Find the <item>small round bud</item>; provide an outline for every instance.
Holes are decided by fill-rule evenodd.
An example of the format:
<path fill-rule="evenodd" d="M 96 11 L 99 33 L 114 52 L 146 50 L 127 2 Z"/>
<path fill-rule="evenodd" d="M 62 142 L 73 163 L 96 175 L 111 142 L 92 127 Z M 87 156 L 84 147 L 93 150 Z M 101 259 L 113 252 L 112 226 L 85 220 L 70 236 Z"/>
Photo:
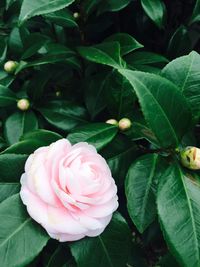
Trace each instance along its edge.
<path fill-rule="evenodd" d="M 73 15 L 74 18 L 77 19 L 80 17 L 80 13 L 76 12 L 74 12 Z"/>
<path fill-rule="evenodd" d="M 122 118 L 119 122 L 119 129 L 123 131 L 127 130 L 131 127 L 132 123 L 131 123 L 130 119 L 126 118 Z"/>
<path fill-rule="evenodd" d="M 19 64 L 15 61 L 10 61 L 12 60 L 8 61 L 4 64 L 4 70 L 8 73 L 14 73 L 18 65 Z"/>
<path fill-rule="evenodd" d="M 114 119 L 109 119 L 105 122 L 109 124 L 118 126 L 118 121 Z"/>
<path fill-rule="evenodd" d="M 17 102 L 17 106 L 21 111 L 25 111 L 29 109 L 30 105 L 30 103 L 28 99 L 21 99 Z"/>
<path fill-rule="evenodd" d="M 56 96 L 56 97 L 60 97 L 61 95 L 61 91 L 57 91 L 55 92 Z"/>
<path fill-rule="evenodd" d="M 200 149 L 195 147 L 187 147 L 180 152 L 180 157 L 182 165 L 187 168 L 192 170 L 196 170 L 200 169 Z"/>

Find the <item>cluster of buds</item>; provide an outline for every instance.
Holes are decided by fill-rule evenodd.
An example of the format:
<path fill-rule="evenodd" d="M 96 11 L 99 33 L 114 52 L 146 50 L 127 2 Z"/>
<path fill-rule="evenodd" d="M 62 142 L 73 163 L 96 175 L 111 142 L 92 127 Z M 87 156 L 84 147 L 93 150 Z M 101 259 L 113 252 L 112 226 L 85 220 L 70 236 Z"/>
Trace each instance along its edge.
<path fill-rule="evenodd" d="M 125 118 L 123 118 L 119 120 L 119 123 L 118 121 L 114 119 L 110 119 L 105 122 L 112 125 L 114 125 L 118 126 L 118 127 L 121 131 L 125 131 L 129 129 L 130 128 L 132 124 L 130 120 L 131 119 Z"/>
<path fill-rule="evenodd" d="M 194 170 L 199 170 L 200 168 L 200 149 L 196 147 L 186 147 L 186 148 L 180 151 L 180 159 L 183 166 L 189 169 Z"/>

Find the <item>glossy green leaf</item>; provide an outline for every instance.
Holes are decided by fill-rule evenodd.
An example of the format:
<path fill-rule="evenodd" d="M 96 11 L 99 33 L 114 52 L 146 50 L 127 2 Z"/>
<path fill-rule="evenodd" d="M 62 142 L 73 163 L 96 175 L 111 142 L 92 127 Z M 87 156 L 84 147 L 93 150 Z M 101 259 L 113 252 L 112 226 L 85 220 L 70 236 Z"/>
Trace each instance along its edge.
<path fill-rule="evenodd" d="M 168 79 L 173 82 L 178 86 L 180 90 L 190 102 L 190 105 L 194 115 L 199 116 L 200 114 L 200 94 L 199 90 L 200 76 L 200 56 L 197 52 L 193 51 L 188 55 L 178 58 L 172 61 L 168 64 L 166 66 L 162 71 L 162 75 Z"/>
<path fill-rule="evenodd" d="M 131 142 L 129 139 L 122 135 L 118 134 L 112 141 L 109 145 L 108 145 L 101 151 L 101 155 L 105 158 L 110 168 L 113 177 L 118 187 L 124 185 L 125 178 L 128 170 L 131 164 L 135 159 L 137 155 L 138 152 L 135 143 Z"/>
<path fill-rule="evenodd" d="M 62 9 L 64 10 L 61 10 L 44 15 L 45 18 L 52 22 L 56 24 L 64 27 L 68 27 L 72 28 L 74 27 L 78 27 L 78 25 L 75 20 L 71 13 L 66 9 Z"/>
<path fill-rule="evenodd" d="M 163 1 L 161 0 L 141 0 L 141 3 L 144 10 L 151 20 L 160 28 L 164 27 L 165 19 L 165 15 L 166 9 Z"/>
<path fill-rule="evenodd" d="M 155 197 L 153 189 L 153 183 L 155 178 L 156 166 L 158 158 L 158 154 L 150 154 L 139 158 L 130 166 L 126 179 L 125 190 L 126 190 L 127 206 L 129 214 L 134 223 L 139 231 L 143 233 L 148 226 L 152 223 L 156 216 L 156 208 Z"/>
<path fill-rule="evenodd" d="M 73 130 L 67 137 L 67 139 L 74 144 L 78 142 L 87 142 L 95 146 L 97 150 L 99 150 L 106 146 L 109 142 L 110 143 L 117 133 L 118 130 L 117 127 L 109 124 L 103 123 L 92 123 L 81 127 L 79 127 Z"/>
<path fill-rule="evenodd" d="M 16 105 L 17 98 L 14 92 L 11 91 L 11 90 L 4 86 L 0 85 L 0 107 L 4 107 L 12 105 Z"/>
<path fill-rule="evenodd" d="M 100 2 L 99 8 L 98 9 L 98 13 L 101 14 L 101 13 L 109 11 L 114 12 L 119 11 L 127 6 L 131 1 L 132 0 L 106 0 L 108 1 L 104 1 Z"/>
<path fill-rule="evenodd" d="M 46 14 L 62 9 L 68 6 L 75 1 L 73 0 L 36 0 L 31 2 L 28 0 L 23 0 L 22 7 L 21 5 L 21 10 L 20 14 L 19 19 L 20 24 L 34 16 Z"/>
<path fill-rule="evenodd" d="M 92 119 L 105 108 L 106 105 L 105 100 L 105 87 L 104 87 L 107 75 L 109 75 L 107 73 L 103 72 L 88 77 L 87 76 L 84 84 L 85 100 L 85 102 L 86 106 Z"/>
<path fill-rule="evenodd" d="M 17 183 L 10 183 L 0 182 L 0 203 L 9 197 L 19 192 L 20 188 L 20 184 L 16 182 Z"/>
<path fill-rule="evenodd" d="M 28 156 L 28 155 L 23 154 L 18 155 L 13 153 L 12 154 L 8 154 L 4 153 L 6 154 L 0 154 L 0 174 L 1 172 L 0 178 L 0 182 L 19 182 L 19 180 L 21 176 L 24 171 L 25 162 Z"/>
<path fill-rule="evenodd" d="M 172 83 L 166 79 L 154 74 L 145 73 L 141 72 L 126 70 L 118 70 L 123 76 L 127 78 L 131 84 L 138 98 L 144 115 L 147 122 L 151 128 L 162 147 L 177 146 L 184 133 L 188 130 L 190 126 L 191 114 L 188 104 L 178 88 Z"/>
<path fill-rule="evenodd" d="M 5 122 L 4 130 L 4 134 L 9 144 L 13 144 L 19 141 L 20 137 L 24 134 L 30 131 L 35 130 L 38 128 L 38 123 L 37 119 L 35 115 L 32 111 L 29 111 L 25 112 L 18 112 L 14 113 L 10 116 L 9 116 Z"/>
<path fill-rule="evenodd" d="M 49 238 L 48 236 L 40 226 L 32 221 L 32 220 L 27 214 L 18 194 L 17 194 L 7 199 L 0 204 L 0 215 L 1 219 L 0 232 L 0 266 L 13 267 L 13 266 L 20 267 L 27 266 L 28 263 L 32 261 L 35 256 L 41 251 L 46 244 Z"/>
<path fill-rule="evenodd" d="M 134 104 L 136 100 L 136 96 L 133 90 L 131 84 L 127 81 L 128 80 L 117 72 L 119 71 L 113 70 L 104 80 L 104 87 L 103 89 L 105 93 L 104 93 L 106 97 L 105 101 L 107 105 L 107 108 L 112 117 L 119 120 L 124 117 L 132 117 L 134 106 Z"/>
<path fill-rule="evenodd" d="M 78 47 L 78 51 L 82 57 L 90 61 L 101 64 L 111 66 L 115 68 L 119 68 L 121 66 L 120 49 L 120 44 L 117 42 L 107 42 L 93 46 L 87 47 Z"/>
<path fill-rule="evenodd" d="M 116 41 L 120 43 L 120 51 L 122 56 L 127 54 L 133 51 L 143 47 L 143 45 L 141 44 L 134 38 L 130 35 L 126 33 L 117 33 L 115 34 L 110 36 L 103 41 L 106 42 L 112 42 Z"/>
<path fill-rule="evenodd" d="M 43 107 L 38 109 L 48 122 L 53 125 L 60 129 L 68 131 L 72 130 L 74 128 L 80 124 L 82 124 L 86 123 L 87 115 L 86 110 L 82 107 L 70 102 L 64 101 L 53 101 L 48 103 L 48 105 L 44 106 Z"/>
<path fill-rule="evenodd" d="M 119 213 L 115 213 L 110 224 L 100 236 L 96 237 L 89 238 L 85 238 L 79 241 L 70 244 L 71 251 L 79 267 L 95 267 L 93 266 L 100 267 L 120 267 L 125 266 L 128 260 L 128 256 L 130 251 L 131 241 L 131 234 L 128 225 L 124 219 Z"/>
<path fill-rule="evenodd" d="M 179 166 L 174 163 L 174 164 L 169 167 L 163 175 L 162 179 L 159 185 L 157 202 L 158 208 L 158 213 L 164 236 L 171 251 L 179 262 L 181 266 L 188 267 L 194 267 L 199 266 L 200 262 L 200 216 L 199 212 L 200 208 L 200 181 L 188 174 L 188 175 L 183 172 Z"/>
<path fill-rule="evenodd" d="M 37 130 L 30 133 L 28 133 L 23 136 L 22 135 L 21 141 L 17 143 L 12 145 L 2 152 L 2 154 L 13 154 L 11 153 L 20 154 L 29 154 L 33 152 L 38 148 L 42 146 L 47 146 L 56 141 L 62 138 L 62 136 L 56 133 L 46 130 Z"/>

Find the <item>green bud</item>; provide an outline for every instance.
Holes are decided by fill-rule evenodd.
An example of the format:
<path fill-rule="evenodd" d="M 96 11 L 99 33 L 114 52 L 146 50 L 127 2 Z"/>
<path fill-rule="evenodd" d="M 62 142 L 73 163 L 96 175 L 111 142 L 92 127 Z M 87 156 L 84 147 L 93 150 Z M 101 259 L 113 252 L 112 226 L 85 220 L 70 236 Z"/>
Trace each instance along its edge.
<path fill-rule="evenodd" d="M 8 73 L 14 73 L 18 65 L 19 64 L 15 61 L 10 61 L 12 60 L 8 61 L 4 64 L 4 70 Z"/>
<path fill-rule="evenodd" d="M 126 118 L 122 118 L 119 122 L 119 128 L 121 131 L 125 131 L 129 129 L 130 128 L 132 124 L 130 120 L 131 119 Z"/>
<path fill-rule="evenodd" d="M 109 119 L 105 122 L 109 124 L 118 126 L 118 121 L 114 119 Z"/>
<path fill-rule="evenodd" d="M 30 105 L 30 103 L 28 99 L 21 99 L 17 102 L 17 106 L 21 111 L 25 111 L 29 109 Z"/>
<path fill-rule="evenodd" d="M 187 168 L 192 170 L 196 170 L 200 169 L 200 149 L 195 147 L 187 147 L 181 151 L 180 154 L 180 159 L 183 166 Z"/>
<path fill-rule="evenodd" d="M 74 18 L 77 19 L 80 17 L 80 13 L 76 12 L 74 12 L 73 15 Z"/>

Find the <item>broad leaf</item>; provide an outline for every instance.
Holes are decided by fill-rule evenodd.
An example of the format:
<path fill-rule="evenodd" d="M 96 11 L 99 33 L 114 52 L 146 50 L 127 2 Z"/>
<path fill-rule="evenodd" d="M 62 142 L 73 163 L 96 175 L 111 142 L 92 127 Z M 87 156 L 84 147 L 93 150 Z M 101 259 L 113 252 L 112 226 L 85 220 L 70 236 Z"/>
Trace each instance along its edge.
<path fill-rule="evenodd" d="M 6 139 L 7 140 L 9 144 L 13 144 L 19 141 L 20 137 L 24 134 L 30 131 L 35 130 L 38 128 L 38 123 L 37 119 L 35 115 L 32 111 L 28 111 L 26 112 L 17 112 L 8 117 L 6 121 L 5 120 L 5 125 L 4 132 Z"/>
<path fill-rule="evenodd" d="M 22 203 L 18 194 L 7 199 L 0 204 L 0 215 L 1 219 L 0 232 L 0 265 L 2 266 L 11 267 L 15 266 L 20 267 L 26 266 L 30 262 L 36 257 L 46 244 L 49 238 L 47 234 L 41 228 L 38 224 L 34 223 L 25 211 L 25 208 Z"/>
<path fill-rule="evenodd" d="M 129 169 L 126 179 L 125 189 L 126 191 L 127 205 L 129 214 L 134 223 L 139 231 L 143 233 L 146 228 L 152 223 L 156 216 L 156 208 L 155 197 L 153 189 L 153 184 L 155 181 L 156 163 L 157 165 L 158 155 L 156 154 L 150 154 L 139 158 L 133 163 Z"/>
<path fill-rule="evenodd" d="M 74 128 L 80 124 L 85 124 L 87 121 L 87 113 L 85 109 L 83 107 L 67 101 L 51 101 L 53 102 L 49 102 L 46 106 L 42 106 L 44 107 L 38 109 L 49 123 L 55 126 L 60 129 L 68 131 L 72 130 Z"/>
<path fill-rule="evenodd" d="M 127 78 L 133 87 L 134 92 L 135 91 L 140 103 L 142 110 L 147 122 L 151 128 L 155 135 L 159 141 L 161 146 L 166 147 L 173 146 L 177 146 L 184 133 L 188 130 L 190 126 L 191 114 L 188 104 L 185 99 L 182 95 L 178 87 L 166 79 L 156 75 L 152 74 L 134 71 L 126 70 L 118 70 L 123 76 Z"/>
<path fill-rule="evenodd" d="M 117 133 L 118 130 L 117 127 L 109 124 L 103 123 L 93 123 L 80 127 L 79 127 L 73 130 L 67 137 L 67 139 L 74 144 L 74 143 L 81 142 L 87 142 L 95 146 L 97 150 L 99 150 L 106 146 L 109 142 L 110 143 Z"/>
<path fill-rule="evenodd" d="M 130 251 L 131 243 L 131 234 L 127 224 L 123 217 L 119 213 L 115 213 L 110 224 L 106 229 L 100 236 L 96 237 L 89 238 L 85 238 L 81 240 L 70 244 L 72 254 L 76 260 L 78 267 L 95 267 L 93 266 L 100 267 L 120 267 L 125 266 L 128 261 L 128 256 Z"/>
<path fill-rule="evenodd" d="M 5 154 L 0 154 L 0 174 L 1 172 L 0 178 L 0 182 L 19 182 L 21 176 L 24 171 L 25 162 L 28 156 L 29 155 Z"/>
<path fill-rule="evenodd" d="M 166 9 L 164 4 L 162 0 L 141 0 L 141 3 L 143 8 L 146 13 L 155 24 L 160 28 L 164 27 L 165 19 L 165 15 Z"/>
<path fill-rule="evenodd" d="M 52 22 L 56 24 L 64 27 L 68 27 L 72 28 L 74 27 L 78 27 L 78 25 L 75 20 L 71 13 L 66 9 L 62 10 L 61 10 L 44 15 L 45 18 Z"/>
<path fill-rule="evenodd" d="M 23 0 L 22 7 L 21 5 L 21 10 L 20 14 L 19 19 L 20 24 L 34 16 L 46 14 L 62 9 L 68 6 L 75 1 L 73 0 L 35 0 L 31 2 L 28 0 Z"/>
<path fill-rule="evenodd" d="M 163 69 L 162 74 L 165 77 L 176 84 L 184 95 L 189 100 L 192 111 L 195 116 L 199 116 L 200 114 L 200 93 L 199 89 L 200 79 L 200 56 L 197 52 L 193 51 L 189 55 L 183 56 L 172 61 Z"/>
<path fill-rule="evenodd" d="M 107 42 L 93 46 L 87 47 L 78 47 L 78 51 L 82 57 L 90 61 L 101 64 L 111 66 L 115 68 L 119 68 L 121 66 L 122 62 L 120 56 L 120 44 L 117 42 Z"/>
<path fill-rule="evenodd" d="M 130 35 L 126 33 L 118 33 L 113 35 L 112 35 L 105 39 L 104 42 L 111 42 L 116 41 L 120 43 L 120 51 L 122 56 L 127 54 L 135 50 L 144 47 L 139 42 Z"/>
<path fill-rule="evenodd" d="M 101 13 L 109 11 L 114 12 L 118 11 L 126 7 L 131 1 L 132 0 L 108 0 L 106 1 L 101 1 L 99 5 L 98 12 L 98 14 L 102 14 Z"/>
<path fill-rule="evenodd" d="M 13 154 L 11 153 L 20 154 L 29 154 L 33 152 L 38 148 L 42 146 L 47 146 L 56 141 L 62 138 L 62 136 L 56 133 L 50 131 L 44 130 L 38 130 L 30 133 L 28 133 L 23 136 L 22 135 L 21 141 L 17 143 L 12 145 L 1 153 L 2 154 Z"/>
<path fill-rule="evenodd" d="M 176 258 L 180 263 L 181 266 L 188 267 L 196 267 L 200 265 L 200 216 L 199 212 L 200 208 L 200 184 L 199 180 L 189 174 L 186 175 L 179 166 L 174 163 L 174 164 L 169 167 L 163 175 L 162 179 L 159 185 L 157 202 L 158 208 L 158 212 L 160 221 L 164 235 L 170 249 Z"/>
<path fill-rule="evenodd" d="M 16 182 L 17 183 L 10 183 L 0 182 L 0 203 L 9 197 L 19 192 L 20 188 L 20 184 Z"/>
<path fill-rule="evenodd" d="M 17 98 L 14 92 L 11 91 L 11 90 L 4 86 L 0 85 L 0 107 L 4 107 L 12 105 L 16 105 L 17 103 Z"/>

